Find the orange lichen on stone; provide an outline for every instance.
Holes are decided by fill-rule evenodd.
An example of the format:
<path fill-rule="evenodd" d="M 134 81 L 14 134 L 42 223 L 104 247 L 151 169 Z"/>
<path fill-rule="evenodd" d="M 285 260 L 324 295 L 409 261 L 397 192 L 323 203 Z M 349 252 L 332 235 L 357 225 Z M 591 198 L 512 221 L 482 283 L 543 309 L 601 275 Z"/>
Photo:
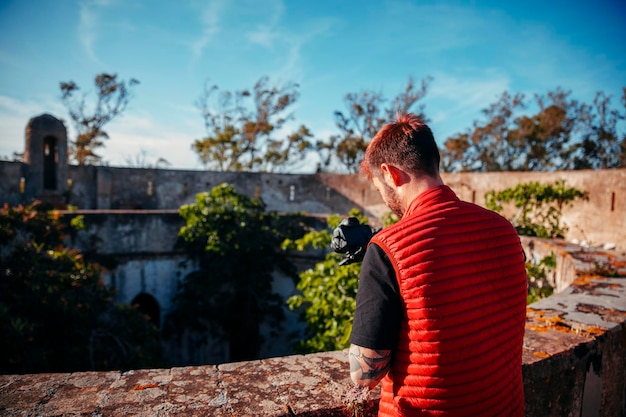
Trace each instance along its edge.
<path fill-rule="evenodd" d="M 527 307 L 526 309 L 527 315 L 538 315 L 542 316 L 546 314 L 547 313 L 543 310 L 538 310 L 531 307 Z"/>
<path fill-rule="evenodd" d="M 530 330 L 537 332 L 546 332 L 548 329 L 548 327 L 546 326 L 533 325 L 527 324 L 525 327 Z"/>
<path fill-rule="evenodd" d="M 158 388 L 158 385 L 153 383 L 148 383 L 150 384 L 136 385 L 133 388 L 133 390 L 143 390 L 151 388 Z"/>
<path fill-rule="evenodd" d="M 588 334 L 596 335 L 600 335 L 605 333 L 605 330 L 595 327 L 586 327 L 583 331 Z"/>
<path fill-rule="evenodd" d="M 546 332 L 549 330 L 555 330 L 563 333 L 579 335 L 585 337 L 595 336 L 603 334 L 605 330 L 595 327 L 583 327 L 567 323 L 562 317 L 558 316 L 545 317 L 546 312 L 527 308 L 527 316 L 528 320 L 525 327 L 529 330 L 536 332 Z"/>
<path fill-rule="evenodd" d="M 592 274 L 580 274 L 576 279 L 572 281 L 572 284 L 583 286 L 592 284 L 590 280 L 595 280 L 600 279 L 603 277 L 598 275 Z"/>
<path fill-rule="evenodd" d="M 540 351 L 536 351 L 532 353 L 533 355 L 533 356 L 541 358 L 547 358 L 551 356 L 551 355 L 545 352 Z"/>
<path fill-rule="evenodd" d="M 560 256 L 564 257 L 569 255 L 569 253 L 566 249 L 562 248 L 559 248 L 557 251 Z"/>

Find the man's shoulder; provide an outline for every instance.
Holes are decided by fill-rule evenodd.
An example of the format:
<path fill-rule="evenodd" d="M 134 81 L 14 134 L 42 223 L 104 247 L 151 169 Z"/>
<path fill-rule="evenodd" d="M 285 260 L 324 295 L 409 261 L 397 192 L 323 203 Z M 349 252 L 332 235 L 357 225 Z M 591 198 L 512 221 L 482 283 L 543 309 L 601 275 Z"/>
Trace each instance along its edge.
<path fill-rule="evenodd" d="M 420 210 L 412 213 L 394 224 L 384 228 L 374 236 L 379 242 L 385 242 L 391 239 L 421 230 L 430 229 L 435 233 L 435 230 L 442 230 L 448 227 L 457 229 L 460 232 L 465 227 L 473 228 L 480 223 L 482 228 L 487 224 L 496 227 L 510 228 L 512 232 L 515 230 L 513 225 L 504 217 L 498 213 L 474 203 L 460 200 L 450 201 L 435 207 L 424 207 L 424 210 Z"/>

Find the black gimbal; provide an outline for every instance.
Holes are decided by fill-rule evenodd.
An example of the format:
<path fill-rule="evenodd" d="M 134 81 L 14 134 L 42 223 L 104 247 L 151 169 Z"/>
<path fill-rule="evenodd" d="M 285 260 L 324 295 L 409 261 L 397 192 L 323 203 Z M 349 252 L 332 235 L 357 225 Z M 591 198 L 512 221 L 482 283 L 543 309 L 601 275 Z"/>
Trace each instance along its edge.
<path fill-rule="evenodd" d="M 356 217 L 351 217 L 342 220 L 338 227 L 334 229 L 330 246 L 334 252 L 345 255 L 339 265 L 347 265 L 356 262 L 360 262 L 363 258 L 369 242 L 373 235 L 379 231 L 368 225 L 360 223 Z"/>

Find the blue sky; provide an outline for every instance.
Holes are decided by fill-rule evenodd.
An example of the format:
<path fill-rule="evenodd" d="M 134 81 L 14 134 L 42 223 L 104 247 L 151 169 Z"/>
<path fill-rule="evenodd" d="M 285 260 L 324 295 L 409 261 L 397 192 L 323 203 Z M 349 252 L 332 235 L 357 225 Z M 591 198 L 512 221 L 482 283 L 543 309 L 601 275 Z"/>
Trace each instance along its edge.
<path fill-rule="evenodd" d="M 104 127 L 110 136 L 101 152 L 107 164 L 121 166 L 141 155 L 149 163 L 165 157 L 173 168 L 202 169 L 191 143 L 205 134 L 202 117 L 195 104 L 207 80 L 230 92 L 252 87 L 261 76 L 268 76 L 272 84 L 299 83 L 300 98 L 294 108 L 295 124 L 306 124 L 318 139 L 337 133 L 333 118 L 334 110 L 345 110 L 343 99 L 348 92 L 378 91 L 391 100 L 412 76 L 416 80 L 433 77 L 423 104 L 438 142 L 470 128 L 481 112 L 504 92 L 544 95 L 558 87 L 571 91 L 574 98 L 590 102 L 596 90 L 611 94 L 616 107 L 626 82 L 626 4 L 625 0 L 571 1 L 408 1 L 188 0 L 166 1 L 138 0 L 0 0 L 0 158 L 24 151 L 24 128 L 31 117 L 47 112 L 65 120 L 71 138 L 74 131 L 60 99 L 59 82 L 72 80 L 93 99 L 93 77 L 102 72 L 116 73 L 123 80 L 134 78 L 140 82 L 124 115 Z"/>

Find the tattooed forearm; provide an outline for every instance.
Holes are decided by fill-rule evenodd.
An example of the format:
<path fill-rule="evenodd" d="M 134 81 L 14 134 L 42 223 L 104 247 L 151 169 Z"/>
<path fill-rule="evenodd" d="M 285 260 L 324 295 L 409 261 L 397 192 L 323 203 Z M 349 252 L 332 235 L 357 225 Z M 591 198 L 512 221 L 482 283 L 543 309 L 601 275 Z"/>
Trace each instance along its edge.
<path fill-rule="evenodd" d="M 371 388 L 375 387 L 381 379 L 385 376 L 389 369 L 390 364 L 391 350 L 376 350 L 365 348 L 355 345 L 351 345 L 349 352 L 350 373 L 352 381 L 357 385 L 362 386 L 367 386 Z"/>

